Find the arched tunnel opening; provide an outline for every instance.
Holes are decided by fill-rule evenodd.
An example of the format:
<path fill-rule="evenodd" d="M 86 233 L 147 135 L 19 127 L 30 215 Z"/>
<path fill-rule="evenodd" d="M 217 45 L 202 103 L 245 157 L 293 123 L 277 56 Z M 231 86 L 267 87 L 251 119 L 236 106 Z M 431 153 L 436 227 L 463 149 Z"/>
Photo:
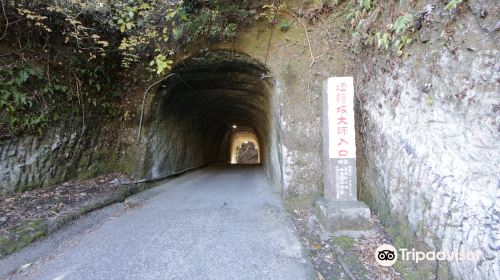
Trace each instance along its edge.
<path fill-rule="evenodd" d="M 165 80 L 154 96 L 148 118 L 148 136 L 147 153 L 145 165 L 147 175 L 153 177 L 164 176 L 173 172 L 216 162 L 223 162 L 235 164 L 262 164 L 273 183 L 279 184 L 280 172 L 278 151 L 279 143 L 278 130 L 274 122 L 272 106 L 273 83 L 266 67 L 245 54 L 221 51 L 193 57 L 174 67 L 171 72 L 175 74 Z"/>
<path fill-rule="evenodd" d="M 233 125 L 233 130 L 230 137 L 230 164 L 260 164 L 260 150 L 259 143 L 257 135 L 254 130 L 250 127 L 238 127 L 237 125 Z"/>

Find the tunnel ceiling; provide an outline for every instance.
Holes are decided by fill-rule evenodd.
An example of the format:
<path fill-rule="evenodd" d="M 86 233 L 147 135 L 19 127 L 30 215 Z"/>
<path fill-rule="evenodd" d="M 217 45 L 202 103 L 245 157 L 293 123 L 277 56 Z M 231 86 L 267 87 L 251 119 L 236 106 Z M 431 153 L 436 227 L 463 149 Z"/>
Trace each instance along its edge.
<path fill-rule="evenodd" d="M 268 97 L 267 95 L 268 87 L 263 78 L 267 72 L 266 69 L 245 55 L 222 52 L 218 52 L 191 59 L 173 70 L 177 75 L 172 77 L 170 81 L 166 83 L 166 96 L 163 106 L 168 107 L 175 104 L 177 113 L 180 117 L 203 117 L 199 120 L 215 124 L 221 122 L 230 125 L 234 123 L 252 127 L 257 130 L 266 122 Z"/>
<path fill-rule="evenodd" d="M 182 146 L 188 149 L 186 157 L 203 154 L 203 161 L 210 161 L 223 158 L 228 161 L 230 147 L 229 138 L 233 124 L 252 128 L 256 133 L 260 143 L 266 143 L 267 132 L 269 127 L 269 100 L 270 82 L 267 78 L 268 72 L 266 68 L 245 54 L 220 51 L 216 52 L 206 52 L 199 56 L 188 59 L 172 69 L 173 75 L 163 83 L 162 87 L 156 94 L 154 103 L 156 107 L 149 118 L 154 121 L 156 127 L 152 129 L 152 134 L 163 134 L 163 145 L 170 145 L 172 141 L 182 141 Z"/>

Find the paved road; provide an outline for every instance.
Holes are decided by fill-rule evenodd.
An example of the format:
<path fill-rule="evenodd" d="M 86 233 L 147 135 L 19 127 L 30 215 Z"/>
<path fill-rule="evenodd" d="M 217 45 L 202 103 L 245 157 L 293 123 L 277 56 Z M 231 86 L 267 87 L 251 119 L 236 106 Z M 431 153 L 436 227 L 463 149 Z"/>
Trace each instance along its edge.
<path fill-rule="evenodd" d="M 54 248 L 36 259 L 30 267 L 7 277 L 11 279 L 48 279 L 52 280 L 117 279 L 282 279 L 290 280 L 314 279 L 314 273 L 302 250 L 291 221 L 281 202 L 278 194 L 269 184 L 262 169 L 257 166 L 238 166 L 217 165 L 186 175 L 130 199 L 131 209 L 126 207 L 78 234 L 56 241 L 49 239 L 34 245 L 43 247 L 44 242 L 58 244 Z M 22 251 L 10 259 L 10 264 L 26 255 L 31 255 Z"/>

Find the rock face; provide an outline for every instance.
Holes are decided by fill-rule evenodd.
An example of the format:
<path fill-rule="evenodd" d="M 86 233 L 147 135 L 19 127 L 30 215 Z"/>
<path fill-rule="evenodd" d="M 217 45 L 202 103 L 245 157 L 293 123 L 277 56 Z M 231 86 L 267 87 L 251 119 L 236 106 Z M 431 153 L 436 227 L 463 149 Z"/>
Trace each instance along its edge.
<path fill-rule="evenodd" d="M 237 163 L 240 164 L 254 164 L 258 163 L 258 151 L 256 148 L 254 143 L 250 142 L 242 144 L 238 152 L 238 156 Z"/>
<path fill-rule="evenodd" d="M 133 154 L 125 148 L 132 139 L 128 138 L 132 133 L 126 129 L 112 132 L 113 129 L 99 126 L 91 127 L 81 133 L 81 128 L 74 124 L 75 122 L 67 121 L 49 129 L 42 135 L 28 135 L 13 141 L 0 145 L 0 194 L 52 185 L 74 177 L 87 177 L 113 171 L 122 171 L 133 174 L 133 165 L 127 158 Z M 117 138 L 116 134 L 123 136 Z"/>
<path fill-rule="evenodd" d="M 362 139 L 357 147 L 365 156 L 360 162 L 360 197 L 374 209 L 389 228 L 400 246 L 405 244 L 405 239 L 420 239 L 431 249 L 467 252 L 479 252 L 480 258 L 474 261 L 450 261 L 450 267 L 453 274 L 464 279 L 500 279 L 500 207 L 498 203 L 500 185 L 499 176 L 500 156 L 500 65 L 499 36 L 486 21 L 476 14 L 480 1 L 469 1 L 472 12 L 459 16 L 454 23 L 453 38 L 446 41 L 441 35 L 442 25 L 421 30 L 419 35 L 428 38 L 423 42 L 414 43 L 407 52 L 411 55 L 400 64 L 389 63 L 382 57 L 373 58 L 371 67 L 364 65 L 359 68 L 357 80 L 361 86 L 358 95 L 360 99 L 358 122 Z"/>

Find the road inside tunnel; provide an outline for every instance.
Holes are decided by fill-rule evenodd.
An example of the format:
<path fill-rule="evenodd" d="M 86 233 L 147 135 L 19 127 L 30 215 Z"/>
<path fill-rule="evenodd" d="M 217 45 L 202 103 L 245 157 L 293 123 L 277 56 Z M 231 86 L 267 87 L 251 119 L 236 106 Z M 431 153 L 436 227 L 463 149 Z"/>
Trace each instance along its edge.
<path fill-rule="evenodd" d="M 183 279 L 315 279 L 315 273 L 300 243 L 289 215 L 284 208 L 278 193 L 270 185 L 261 167 L 256 165 L 234 165 L 219 163 L 183 176 L 128 199 L 127 207 L 122 204 L 111 206 L 114 210 L 111 215 L 106 214 L 107 209 L 100 210 L 85 217 L 83 221 L 74 224 L 20 252 L 14 254 L 0 262 L 0 279 L 13 268 L 29 263 L 28 267 L 16 273 L 8 275 L 8 279 L 51 279 L 79 280 L 90 279 Z M 105 215 L 96 222 L 97 217 Z"/>

